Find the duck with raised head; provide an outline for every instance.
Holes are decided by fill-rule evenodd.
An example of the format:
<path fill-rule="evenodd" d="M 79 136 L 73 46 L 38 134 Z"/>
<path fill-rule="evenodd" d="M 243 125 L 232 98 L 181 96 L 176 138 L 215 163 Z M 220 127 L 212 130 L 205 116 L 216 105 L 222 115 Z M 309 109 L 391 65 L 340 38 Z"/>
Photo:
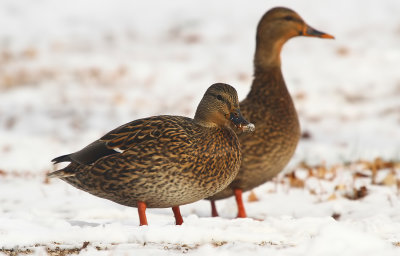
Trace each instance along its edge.
<path fill-rule="evenodd" d="M 280 172 L 287 164 L 294 153 L 300 137 L 300 125 L 294 104 L 286 86 L 281 69 L 281 60 L 280 56 L 283 45 L 291 38 L 302 36 L 333 39 L 331 35 L 319 31 L 306 24 L 302 18 L 292 10 L 281 6 L 270 10 L 264 14 L 257 27 L 256 46 L 254 61 L 254 76 L 250 91 L 245 99 L 239 103 L 243 116 L 255 124 L 257 128 L 251 137 L 244 134 L 239 134 L 239 139 L 243 155 L 242 165 L 238 174 L 232 183 L 225 189 L 209 198 L 211 200 L 212 216 L 218 216 L 215 200 L 224 199 L 234 195 L 238 206 L 238 217 L 247 217 L 242 198 L 242 192 L 250 190 L 270 180 Z"/>
<path fill-rule="evenodd" d="M 67 167 L 49 174 L 48 177 L 57 177 L 79 189 L 126 206 L 137 207 L 140 221 L 140 225 L 147 225 L 146 208 L 161 208 L 172 207 L 177 225 L 183 224 L 183 220 L 180 213 L 179 206 L 197 201 L 210 196 L 220 191 L 230 184 L 238 172 L 241 161 L 241 152 L 237 136 L 232 126 L 245 132 L 254 130 L 254 125 L 246 121 L 240 113 L 238 97 L 235 89 L 228 84 L 217 83 L 209 87 L 199 104 L 194 119 L 178 116 L 165 115 L 139 119 L 118 127 L 79 151 L 53 159 L 53 163 L 66 162 L 71 162 Z"/>

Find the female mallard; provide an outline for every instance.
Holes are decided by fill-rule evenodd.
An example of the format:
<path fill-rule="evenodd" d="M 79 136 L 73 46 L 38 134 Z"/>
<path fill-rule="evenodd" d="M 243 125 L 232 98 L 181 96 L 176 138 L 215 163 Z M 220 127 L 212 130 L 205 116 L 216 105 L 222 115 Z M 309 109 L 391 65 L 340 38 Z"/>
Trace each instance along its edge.
<path fill-rule="evenodd" d="M 210 196 L 224 189 L 234 178 L 238 172 L 241 160 L 241 153 L 238 139 L 234 131 L 230 128 L 231 124 L 243 131 L 254 131 L 254 125 L 246 121 L 240 113 L 237 94 L 235 89 L 229 85 L 218 83 L 209 87 L 198 106 L 194 119 L 177 116 L 157 116 L 136 120 L 121 126 L 113 130 L 81 150 L 71 154 L 58 157 L 52 160 L 56 163 L 63 162 L 71 162 L 66 168 L 50 173 L 48 177 L 58 177 L 77 188 L 102 198 L 108 199 L 120 204 L 138 208 L 140 225 L 147 225 L 145 211 L 146 207 L 155 208 L 161 208 L 172 207 L 177 226 L 183 222 L 179 209 L 180 205 L 191 203 Z"/>
<path fill-rule="evenodd" d="M 246 217 L 245 209 L 242 200 L 242 191 L 247 191 L 262 184 L 271 179 L 284 168 L 291 158 L 294 152 L 300 137 L 300 129 L 297 114 L 290 95 L 287 89 L 281 70 L 280 52 L 285 42 L 294 37 L 299 36 L 326 38 L 335 38 L 330 35 L 316 30 L 306 24 L 297 13 L 287 8 L 278 7 L 270 10 L 263 16 L 258 25 L 256 40 L 256 48 L 254 60 L 254 77 L 251 89 L 248 96 L 239 104 L 243 115 L 254 123 L 258 129 L 250 136 L 243 134 L 239 136 L 243 156 L 241 168 L 235 179 L 227 188 L 211 197 L 212 215 L 218 216 L 214 200 L 223 199 L 235 195 L 238 207 L 238 217 Z"/>

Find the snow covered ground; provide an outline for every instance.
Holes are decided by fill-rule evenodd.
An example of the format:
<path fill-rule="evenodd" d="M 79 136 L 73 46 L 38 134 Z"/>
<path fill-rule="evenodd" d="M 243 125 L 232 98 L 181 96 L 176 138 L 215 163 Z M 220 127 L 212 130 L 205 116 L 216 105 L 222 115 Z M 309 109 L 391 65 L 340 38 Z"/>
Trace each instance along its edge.
<path fill-rule="evenodd" d="M 33 0 L 3 0 L 0 4 L 0 254 L 22 251 L 37 255 L 66 252 L 87 255 L 175 255 L 184 253 L 192 255 L 400 255 L 400 23 L 400 2 L 396 0 L 368 1 L 363 0 L 245 1 L 220 0 L 124 1 L 71 0 L 67 1 Z M 55 157 L 81 148 L 116 126 L 141 117 L 160 114 L 192 115 L 206 88 L 214 82 L 225 82 L 237 87 L 240 99 L 245 97 L 252 79 L 252 62 L 256 24 L 265 11 L 275 6 L 287 6 L 297 11 L 311 26 L 335 36 L 336 40 L 297 38 L 287 43 L 282 54 L 283 72 L 299 113 L 304 136 L 285 174 L 245 195 L 249 219 L 234 219 L 236 208 L 233 198 L 217 202 L 222 218 L 210 218 L 210 209 L 207 200 L 181 207 L 185 225 L 176 227 L 170 209 L 148 209 L 149 227 L 139 227 L 136 209 L 118 205 L 80 191 L 58 180 L 45 181 L 45 173 L 54 169 L 49 161 Z"/>

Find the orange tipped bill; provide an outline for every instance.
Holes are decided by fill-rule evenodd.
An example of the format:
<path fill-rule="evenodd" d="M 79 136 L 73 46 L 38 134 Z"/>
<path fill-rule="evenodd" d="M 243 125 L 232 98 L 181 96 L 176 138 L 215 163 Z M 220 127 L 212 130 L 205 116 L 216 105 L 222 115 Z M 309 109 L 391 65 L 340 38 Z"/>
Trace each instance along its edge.
<path fill-rule="evenodd" d="M 334 36 L 331 35 L 317 30 L 307 25 L 306 25 L 302 32 L 302 34 L 303 36 L 314 37 L 329 39 L 334 39 Z"/>

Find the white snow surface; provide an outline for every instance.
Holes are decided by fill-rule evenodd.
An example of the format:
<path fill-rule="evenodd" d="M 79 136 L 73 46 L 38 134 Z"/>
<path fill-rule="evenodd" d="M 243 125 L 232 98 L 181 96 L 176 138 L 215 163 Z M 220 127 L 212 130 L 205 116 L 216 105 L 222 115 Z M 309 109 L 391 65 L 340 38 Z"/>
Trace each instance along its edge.
<path fill-rule="evenodd" d="M 396 165 L 382 168 L 374 179 L 372 167 L 357 160 L 372 162 L 378 157 L 386 161 L 400 162 L 400 0 L 367 1 L 363 0 L 244 1 L 222 0 L 171 1 L 85 0 L 54 1 L 46 0 L 2 0 L 0 4 L 0 254 L 15 250 L 30 250 L 33 255 L 47 255 L 47 250 L 81 248 L 84 242 L 90 242 L 80 255 L 280 255 L 400 255 L 400 166 Z M 235 219 L 236 206 L 233 198 L 217 202 L 221 217 L 211 219 L 209 201 L 201 201 L 181 207 L 184 225 L 175 227 L 171 209 L 147 209 L 149 227 L 139 227 L 136 208 L 125 207 L 80 191 L 59 180 L 44 181 L 45 173 L 54 169 L 49 160 L 55 157 L 78 150 L 113 128 L 132 120 L 152 115 L 165 114 L 192 116 L 199 101 L 208 86 L 216 82 L 230 83 L 238 90 L 240 100 L 245 97 L 251 84 L 256 24 L 266 11 L 274 6 L 284 6 L 294 9 L 314 28 L 334 35 L 337 39 L 295 38 L 286 43 L 282 53 L 282 67 L 286 82 L 295 102 L 303 131 L 310 136 L 301 140 L 294 157 L 285 171 L 293 174 L 305 184 L 297 189 L 283 173 L 277 179 L 255 189 L 256 201 L 248 202 L 249 192 L 244 194 L 248 219 Z M 311 175 L 301 162 L 311 166 L 324 166 L 328 170 L 322 178 Z M 348 195 L 367 187 L 368 195 L 352 200 Z"/>

